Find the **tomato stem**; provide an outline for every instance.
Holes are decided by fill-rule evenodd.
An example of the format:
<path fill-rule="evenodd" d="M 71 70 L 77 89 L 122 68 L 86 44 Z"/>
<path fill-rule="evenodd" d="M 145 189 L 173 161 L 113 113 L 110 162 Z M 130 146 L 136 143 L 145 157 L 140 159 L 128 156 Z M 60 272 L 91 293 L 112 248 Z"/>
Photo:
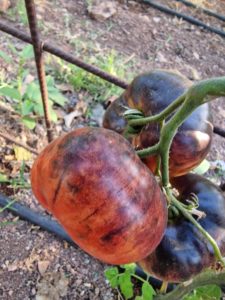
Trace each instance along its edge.
<path fill-rule="evenodd" d="M 128 125 L 133 126 L 143 126 L 150 123 L 156 122 L 160 122 L 162 121 L 171 114 L 184 102 L 185 98 L 185 93 L 179 97 L 168 106 L 168 107 L 158 114 L 153 116 L 143 117 L 136 118 L 128 120 Z"/>
<path fill-rule="evenodd" d="M 159 151 L 159 144 L 155 144 L 155 145 L 141 150 L 137 150 L 136 152 L 141 158 L 144 157 L 151 155 L 157 154 Z"/>
<path fill-rule="evenodd" d="M 167 290 L 168 286 L 168 282 L 164 281 L 163 281 L 159 291 L 159 294 L 165 294 Z"/>

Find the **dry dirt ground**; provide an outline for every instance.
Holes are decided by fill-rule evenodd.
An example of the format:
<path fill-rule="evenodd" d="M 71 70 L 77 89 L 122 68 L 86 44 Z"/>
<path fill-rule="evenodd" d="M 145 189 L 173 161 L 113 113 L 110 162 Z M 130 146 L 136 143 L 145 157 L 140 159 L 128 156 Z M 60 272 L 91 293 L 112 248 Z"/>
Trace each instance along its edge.
<path fill-rule="evenodd" d="M 129 81 L 135 74 L 156 68 L 177 69 L 192 80 L 224 75 L 225 65 L 225 57 L 224 53 L 225 43 L 224 38 L 183 21 L 135 1 L 116 1 L 116 12 L 114 16 L 103 22 L 91 19 L 87 12 L 87 1 L 58 0 L 50 1 L 38 0 L 38 14 L 41 21 L 42 35 L 43 39 L 50 41 L 64 50 L 78 55 L 82 58 L 90 55 L 103 54 L 113 49 L 122 56 L 128 65 L 123 79 Z M 117 291 L 113 292 L 105 280 L 103 272 L 107 266 L 89 256 L 78 248 L 74 248 L 53 235 L 43 231 L 27 222 L 19 219 L 4 211 L 0 216 L 0 222 L 10 222 L 1 227 L 0 236 L 0 299 L 24 300 L 29 299 L 87 299 L 118 299 Z M 1 109 L 0 129 L 39 150 L 46 144 L 44 127 L 40 124 L 32 132 L 23 127 L 17 118 L 5 110 Z M 19 163 L 15 159 L 11 144 L 0 138 L 0 146 L 1 154 L 0 161 L 1 167 L 0 171 L 12 176 L 19 172 Z M 44 212 L 37 203 L 30 190 L 24 191 L 13 191 L 2 184 L 0 191 L 15 197 L 19 201 L 44 214 Z M 171 1 L 161 0 L 161 4 L 168 4 L 182 12 L 197 16 L 206 23 L 225 29 L 224 23 L 197 11 Z M 214 135 L 213 145 L 208 159 L 213 162 L 220 160 L 224 162 L 225 152 L 225 139 Z M 221 99 L 212 104 L 212 112 L 215 125 L 225 127 L 225 106 Z M 59 118 L 55 131 L 57 135 L 90 121 L 84 115 L 72 122 L 70 129 L 65 128 L 63 119 Z M 0 50 L 7 52 L 9 43 L 14 43 L 18 50 L 24 47 L 23 43 L 0 32 Z M 29 31 L 18 20 L 13 23 L 14 15 L 2 14 L 0 18 L 22 30 Z M 13 76 L 13 66 L 7 64 L 0 58 L 1 69 L 9 76 Z M 212 3 L 217 11 L 225 15 L 225 4 L 223 0 Z M 34 156 L 26 165 L 25 174 L 27 178 Z M 85 101 L 85 94 L 81 91 L 78 95 L 80 101 Z M 80 54 L 77 50 L 77 43 L 82 44 Z M 223 180 L 221 176 L 216 181 Z M 34 64 L 30 64 L 34 71 Z M 18 60 L 15 56 L 15 65 Z M 11 5 L 15 7 L 15 1 Z"/>

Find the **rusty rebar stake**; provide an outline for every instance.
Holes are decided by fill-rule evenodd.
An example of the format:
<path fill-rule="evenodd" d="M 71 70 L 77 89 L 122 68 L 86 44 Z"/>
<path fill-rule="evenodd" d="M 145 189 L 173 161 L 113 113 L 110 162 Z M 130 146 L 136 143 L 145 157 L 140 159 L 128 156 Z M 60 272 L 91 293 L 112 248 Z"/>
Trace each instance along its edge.
<path fill-rule="evenodd" d="M 26 9 L 29 23 L 30 30 L 33 46 L 35 57 L 36 65 L 41 93 L 43 106 L 44 110 L 44 114 L 47 131 L 48 142 L 51 142 L 53 139 L 53 132 L 51 127 L 50 114 L 48 98 L 47 84 L 46 81 L 44 63 L 43 58 L 42 43 L 40 39 L 38 30 L 36 13 L 35 9 L 35 5 L 33 0 L 25 0 Z"/>

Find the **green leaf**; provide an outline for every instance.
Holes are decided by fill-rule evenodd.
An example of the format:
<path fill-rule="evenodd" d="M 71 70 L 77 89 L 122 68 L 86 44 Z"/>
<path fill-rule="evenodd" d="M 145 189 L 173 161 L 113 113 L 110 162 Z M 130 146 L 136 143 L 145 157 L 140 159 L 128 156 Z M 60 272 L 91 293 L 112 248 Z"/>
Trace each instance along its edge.
<path fill-rule="evenodd" d="M 16 224 L 17 223 L 19 222 L 17 221 L 4 221 L 6 222 L 1 222 L 0 224 L 0 228 L 7 226 Z"/>
<path fill-rule="evenodd" d="M 206 159 L 202 161 L 200 165 L 193 170 L 193 172 L 197 174 L 202 175 L 208 171 L 210 167 L 210 164 Z"/>
<path fill-rule="evenodd" d="M 57 89 L 53 88 L 55 89 L 48 90 L 49 95 L 49 99 L 50 99 L 54 102 L 61 106 L 65 106 L 64 105 L 67 100 L 68 99 L 61 94 L 63 93 L 60 93 Z"/>
<path fill-rule="evenodd" d="M 131 275 L 127 273 L 122 273 L 124 274 L 120 274 L 119 281 L 119 283 L 120 289 L 125 298 L 125 299 L 129 299 L 133 297 L 133 285 L 131 281 Z"/>
<path fill-rule="evenodd" d="M 126 273 L 133 274 L 135 273 L 136 264 L 134 263 L 129 263 L 131 264 L 127 264 L 120 266 L 123 268 L 124 268 Z"/>
<path fill-rule="evenodd" d="M 142 296 L 137 296 L 136 295 L 135 300 L 144 300 Z"/>
<path fill-rule="evenodd" d="M 35 103 L 34 106 L 34 111 L 36 114 L 40 116 L 44 116 L 44 111 L 43 106 L 41 102 L 37 103 Z"/>
<path fill-rule="evenodd" d="M 32 112 L 34 108 L 34 104 L 29 100 L 24 100 L 21 106 L 21 114 L 24 116 L 28 115 Z"/>
<path fill-rule="evenodd" d="M 0 50 L 0 56 L 5 62 L 10 63 L 12 61 L 11 57 L 10 57 L 4 52 Z"/>
<path fill-rule="evenodd" d="M 142 288 L 142 294 L 143 300 L 152 300 L 154 295 L 156 295 L 156 294 L 152 286 L 147 282 L 147 281 L 143 283 Z"/>
<path fill-rule="evenodd" d="M 0 173 L 0 183 L 4 183 L 9 181 L 7 176 L 4 174 Z"/>
<path fill-rule="evenodd" d="M 28 85 L 26 90 L 25 95 L 29 100 L 32 100 L 37 103 L 37 102 L 41 103 L 42 100 L 39 86 L 36 82 L 33 82 Z"/>
<path fill-rule="evenodd" d="M 13 54 L 19 55 L 18 54 L 18 52 L 15 47 L 14 44 L 10 43 L 8 43 L 8 49 L 9 47 Z"/>
<path fill-rule="evenodd" d="M 201 287 L 200 287 L 193 291 L 192 294 L 189 295 L 184 297 L 183 300 L 220 300 L 222 296 L 221 288 L 219 286 L 215 285 L 209 285 Z"/>
<path fill-rule="evenodd" d="M 20 57 L 25 60 L 26 60 L 30 59 L 34 57 L 33 46 L 31 45 L 27 45 L 20 53 Z"/>
<path fill-rule="evenodd" d="M 56 123 L 58 118 L 56 113 L 52 108 L 51 106 L 50 108 L 50 116 L 51 122 L 52 120 L 55 124 Z"/>
<path fill-rule="evenodd" d="M 52 76 L 48 75 L 47 77 L 46 75 L 46 83 L 48 87 L 49 88 L 54 87 L 54 78 Z"/>
<path fill-rule="evenodd" d="M 18 90 L 9 86 L 3 86 L 5 87 L 1 87 L 0 90 L 0 95 L 6 96 L 12 99 L 21 100 L 21 96 Z"/>
<path fill-rule="evenodd" d="M 119 272 L 117 267 L 113 267 L 109 268 L 104 272 L 106 277 L 110 283 L 113 289 L 114 288 L 118 286 L 118 278 Z"/>
<path fill-rule="evenodd" d="M 34 129 L 36 125 L 36 121 L 33 119 L 27 116 L 22 118 L 22 123 L 31 130 L 32 130 Z"/>
<path fill-rule="evenodd" d="M 16 200 L 11 200 L 13 201 L 8 202 L 8 204 L 7 204 L 2 208 L 0 208 L 0 213 L 1 213 L 7 209 L 7 208 L 11 207 L 12 204 L 16 202 Z"/>

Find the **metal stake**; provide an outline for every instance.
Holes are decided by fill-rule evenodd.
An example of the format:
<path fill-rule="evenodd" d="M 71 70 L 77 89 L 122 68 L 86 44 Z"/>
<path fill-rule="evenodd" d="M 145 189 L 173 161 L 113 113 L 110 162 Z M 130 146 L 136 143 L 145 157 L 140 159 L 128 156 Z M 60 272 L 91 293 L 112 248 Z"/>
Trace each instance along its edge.
<path fill-rule="evenodd" d="M 44 110 L 44 114 L 47 131 L 48 142 L 51 142 L 53 139 L 53 132 L 51 127 L 50 116 L 48 98 L 47 83 L 46 85 L 45 71 L 43 58 L 42 43 L 40 40 L 39 35 L 37 23 L 37 19 L 36 14 L 34 1 L 32 0 L 25 0 L 25 2 L 27 13 L 29 24 L 32 41 L 34 50 L 36 65 L 38 76 L 40 87 L 43 105 Z"/>

